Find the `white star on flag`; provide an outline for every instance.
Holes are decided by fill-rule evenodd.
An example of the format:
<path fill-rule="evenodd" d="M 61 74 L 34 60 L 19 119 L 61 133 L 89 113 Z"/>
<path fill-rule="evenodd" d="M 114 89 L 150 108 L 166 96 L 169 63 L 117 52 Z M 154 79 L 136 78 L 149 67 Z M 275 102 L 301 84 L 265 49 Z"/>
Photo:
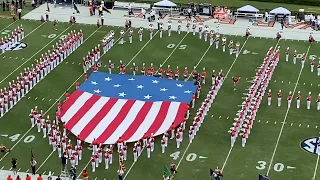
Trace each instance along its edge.
<path fill-rule="evenodd" d="M 172 99 L 174 100 L 178 97 L 173 96 L 169 96 L 169 99 Z"/>
<path fill-rule="evenodd" d="M 152 80 L 152 83 L 157 84 L 158 84 L 159 81 L 155 80 Z"/>
<path fill-rule="evenodd" d="M 151 99 L 149 98 L 153 97 L 148 94 L 147 96 L 144 96 L 144 99 Z"/>
<path fill-rule="evenodd" d="M 192 91 L 188 90 L 183 92 L 186 93 L 190 94 Z"/>
<path fill-rule="evenodd" d="M 169 89 L 164 88 L 160 88 L 160 91 L 167 91 Z"/>
<path fill-rule="evenodd" d="M 114 87 L 120 87 L 122 85 L 119 84 L 115 84 Z"/>
<path fill-rule="evenodd" d="M 179 87 L 183 87 L 183 85 L 181 84 L 176 84 L 178 88 Z"/>
<path fill-rule="evenodd" d="M 105 78 L 105 81 L 109 81 L 113 80 L 109 77 Z"/>
<path fill-rule="evenodd" d="M 124 97 L 126 94 L 123 92 L 117 94 L 119 94 L 119 96 Z"/>
<path fill-rule="evenodd" d="M 93 91 L 96 93 L 98 93 L 102 92 L 98 89 Z"/>
<path fill-rule="evenodd" d="M 91 81 L 91 84 L 95 85 L 99 84 L 95 81 Z"/>
<path fill-rule="evenodd" d="M 145 86 L 141 85 L 137 85 L 138 90 L 139 89 L 141 89 Z"/>
<path fill-rule="evenodd" d="M 136 79 L 133 78 L 131 78 L 127 80 L 133 81 Z"/>

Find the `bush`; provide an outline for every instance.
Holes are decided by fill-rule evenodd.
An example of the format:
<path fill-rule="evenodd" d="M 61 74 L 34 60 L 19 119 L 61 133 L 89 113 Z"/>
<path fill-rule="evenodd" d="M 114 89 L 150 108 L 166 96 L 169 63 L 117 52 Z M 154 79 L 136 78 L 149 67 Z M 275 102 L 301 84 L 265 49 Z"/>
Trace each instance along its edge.
<path fill-rule="evenodd" d="M 320 0 L 260 0 L 258 1 L 264 2 L 278 3 L 291 4 L 301 5 L 316 6 L 320 6 Z M 249 1 L 256 1 L 258 0 L 246 0 Z"/>

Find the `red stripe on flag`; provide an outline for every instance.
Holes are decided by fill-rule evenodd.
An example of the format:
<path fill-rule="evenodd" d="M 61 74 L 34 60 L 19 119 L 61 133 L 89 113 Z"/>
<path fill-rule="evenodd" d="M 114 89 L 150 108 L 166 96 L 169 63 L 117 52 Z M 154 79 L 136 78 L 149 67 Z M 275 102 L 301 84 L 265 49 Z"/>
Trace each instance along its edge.
<path fill-rule="evenodd" d="M 123 121 L 126 117 L 129 112 L 136 101 L 137 100 L 127 100 L 127 101 L 123 106 L 115 118 L 104 131 L 96 140 L 99 143 L 105 144 L 104 143 L 114 132 L 117 128 Z"/>
<path fill-rule="evenodd" d="M 67 111 L 75 102 L 84 92 L 82 91 L 77 91 L 79 90 L 75 91 L 74 94 L 73 92 L 67 101 L 63 104 L 62 105 L 60 116 L 60 117 L 64 117 L 63 116 Z"/>
<path fill-rule="evenodd" d="M 188 107 L 189 105 L 185 103 L 180 103 L 180 105 L 175 118 L 174 122 L 174 126 L 176 127 L 182 123 L 185 117 L 186 111 L 187 113 Z"/>
<path fill-rule="evenodd" d="M 81 132 L 79 136 L 80 138 L 80 139 L 84 141 L 90 134 L 94 129 L 101 121 L 109 112 L 117 101 L 119 100 L 115 98 L 110 98 L 108 102 L 106 102 L 106 103 L 101 109 L 92 119 L 85 127 Z"/>
<path fill-rule="evenodd" d="M 90 109 L 101 97 L 102 96 L 92 95 L 84 104 L 76 113 L 66 124 L 66 128 L 71 131 L 71 130 L 78 122 Z"/>
<path fill-rule="evenodd" d="M 137 131 L 141 124 L 145 119 L 153 104 L 153 102 L 145 102 L 145 103 L 142 107 L 132 123 L 122 136 L 122 139 L 125 141 L 132 137 L 136 131 Z"/>
<path fill-rule="evenodd" d="M 146 133 L 147 136 L 150 136 L 152 132 L 153 133 L 157 132 L 157 131 L 161 126 L 167 115 L 171 102 L 162 102 L 161 108 L 160 109 L 156 117 L 156 118 Z"/>

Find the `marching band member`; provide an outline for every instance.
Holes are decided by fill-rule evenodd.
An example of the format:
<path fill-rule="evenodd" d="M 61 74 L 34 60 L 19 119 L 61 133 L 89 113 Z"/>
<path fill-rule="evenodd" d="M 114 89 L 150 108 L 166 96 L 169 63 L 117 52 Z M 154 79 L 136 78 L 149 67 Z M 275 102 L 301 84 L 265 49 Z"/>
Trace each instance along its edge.
<path fill-rule="evenodd" d="M 199 33 L 199 39 L 202 39 L 203 29 L 203 23 L 199 23 L 198 31 Z"/>
<path fill-rule="evenodd" d="M 220 34 L 220 23 L 218 21 L 216 28 L 216 33 L 219 34 Z"/>
<path fill-rule="evenodd" d="M 288 63 L 289 58 L 290 50 L 289 52 L 289 48 L 288 46 L 285 53 L 286 55 L 286 60 Z"/>
<path fill-rule="evenodd" d="M 171 34 L 171 32 L 172 28 L 171 30 L 172 26 L 172 21 L 169 20 L 168 23 L 168 35 L 170 38 Z"/>
<path fill-rule="evenodd" d="M 105 152 L 104 156 L 105 160 L 105 169 L 108 169 L 109 167 L 109 157 L 110 159 L 109 154 L 108 152 Z"/>
<path fill-rule="evenodd" d="M 131 45 L 132 41 L 133 37 L 132 39 L 133 31 L 131 28 L 128 34 L 129 38 L 129 42 Z"/>
<path fill-rule="evenodd" d="M 222 40 L 222 49 L 224 53 L 226 49 L 226 37 L 223 37 Z"/>
<path fill-rule="evenodd" d="M 287 98 L 288 104 L 288 108 L 292 107 L 291 106 L 292 100 L 293 97 L 292 96 L 292 91 L 290 91 L 288 97 Z"/>
<path fill-rule="evenodd" d="M 267 95 L 268 99 L 268 105 L 270 106 L 271 105 L 271 101 L 272 97 L 271 89 L 269 89 L 269 91 Z"/>
<path fill-rule="evenodd" d="M 278 33 L 277 31 L 276 38 L 279 40 L 282 36 L 283 32 L 282 28 Z"/>
<path fill-rule="evenodd" d="M 314 71 L 314 67 L 315 61 L 316 58 L 313 56 L 312 56 L 310 64 L 311 69 L 310 70 L 312 73 Z"/>
<path fill-rule="evenodd" d="M 248 25 L 248 28 L 246 30 L 246 38 L 248 39 L 251 34 L 250 29 L 250 25 Z"/>
<path fill-rule="evenodd" d="M 311 92 L 309 92 L 309 94 L 307 98 L 307 109 L 309 110 L 311 106 L 311 103 L 312 99 Z"/>
<path fill-rule="evenodd" d="M 179 68 L 178 65 L 174 75 L 175 76 L 175 80 L 179 80 L 180 70 L 179 72 Z"/>
<path fill-rule="evenodd" d="M 93 172 L 95 172 L 96 166 L 96 161 L 97 161 L 95 156 L 94 153 L 91 157 L 92 173 Z"/>
<path fill-rule="evenodd" d="M 213 70 L 211 76 L 212 81 L 212 85 L 215 84 L 216 78 L 215 70 Z"/>
<path fill-rule="evenodd" d="M 120 33 L 120 44 L 124 44 L 124 32 L 125 34 L 124 30 L 121 30 Z"/>
<path fill-rule="evenodd" d="M 236 58 L 239 56 L 240 52 L 240 43 L 238 41 L 236 44 Z"/>
<path fill-rule="evenodd" d="M 147 158 L 150 158 L 151 152 L 151 147 L 150 143 L 148 143 L 146 144 L 147 154 Z"/>
<path fill-rule="evenodd" d="M 229 50 L 229 54 L 232 55 L 233 53 L 233 41 L 231 40 L 228 45 Z"/>
<path fill-rule="evenodd" d="M 136 75 L 136 71 L 138 70 L 138 65 L 137 67 L 135 63 L 132 63 L 133 65 L 132 69 L 133 75 Z"/>
<path fill-rule="evenodd" d="M 204 28 L 204 33 L 203 31 L 204 35 L 204 39 L 206 43 L 207 41 L 209 31 L 209 27 L 207 24 Z"/>
<path fill-rule="evenodd" d="M 298 110 L 300 108 L 300 104 L 301 98 L 300 91 L 299 90 L 296 98 L 297 104 L 296 106 Z"/>
<path fill-rule="evenodd" d="M 127 161 L 125 160 L 127 160 L 127 155 L 128 145 L 127 147 L 126 142 L 123 142 L 122 150 L 123 152 L 123 160 Z"/>
<path fill-rule="evenodd" d="M 317 110 L 320 110 L 320 93 L 318 94 L 317 103 Z"/>
<path fill-rule="evenodd" d="M 280 89 L 277 95 L 278 97 L 278 107 L 280 107 L 281 106 L 282 94 Z"/>
<path fill-rule="evenodd" d="M 138 32 L 139 36 L 139 40 L 141 43 L 143 36 L 143 27 L 140 27 L 139 31 Z"/>
<path fill-rule="evenodd" d="M 137 143 L 135 143 L 133 147 L 133 150 L 134 162 L 136 162 L 138 158 L 138 154 Z"/>
<path fill-rule="evenodd" d="M 220 34 L 217 33 L 215 38 L 215 42 L 216 48 L 217 50 L 219 46 Z"/>
<path fill-rule="evenodd" d="M 297 55 L 297 51 L 295 50 L 294 49 L 293 62 L 295 65 L 296 63 Z"/>
<path fill-rule="evenodd" d="M 206 74 L 205 67 L 203 67 L 203 73 L 202 71 L 201 76 L 202 84 L 205 84 Z"/>
<path fill-rule="evenodd" d="M 177 30 L 179 35 L 181 34 L 181 27 L 182 21 L 180 20 L 179 19 L 178 24 Z"/>
<path fill-rule="evenodd" d="M 196 33 L 196 24 L 197 26 L 196 21 L 194 21 L 192 27 L 193 35 L 197 34 Z"/>
<path fill-rule="evenodd" d="M 110 61 L 112 60 L 109 60 L 108 68 L 109 74 L 112 74 L 112 69 L 114 68 L 114 64 Z"/>
<path fill-rule="evenodd" d="M 165 141 L 165 140 L 163 137 L 161 140 L 161 152 L 164 153 L 165 151 L 166 146 Z"/>
<path fill-rule="evenodd" d="M 214 41 L 215 35 L 215 33 L 212 29 L 210 32 L 210 46 L 212 46 Z"/>
<path fill-rule="evenodd" d="M 301 63 L 301 68 L 304 68 L 304 66 L 306 59 L 305 53 L 302 54 Z"/>
<path fill-rule="evenodd" d="M 320 60 L 317 66 L 317 76 L 320 76 Z"/>
<path fill-rule="evenodd" d="M 160 25 L 160 29 L 159 30 L 160 32 L 159 35 L 161 39 L 163 35 L 162 36 L 163 32 L 163 27 L 164 29 L 163 24 L 164 23 L 160 23 L 159 27 Z"/>

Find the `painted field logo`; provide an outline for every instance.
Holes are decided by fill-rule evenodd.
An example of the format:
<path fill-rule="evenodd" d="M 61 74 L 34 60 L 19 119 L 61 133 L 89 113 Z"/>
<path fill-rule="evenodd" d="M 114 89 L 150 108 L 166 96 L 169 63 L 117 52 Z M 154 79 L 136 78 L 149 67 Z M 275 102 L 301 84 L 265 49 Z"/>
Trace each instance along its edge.
<path fill-rule="evenodd" d="M 22 50 L 26 48 L 27 48 L 27 44 L 22 42 L 18 42 L 14 44 L 14 46 L 13 44 L 11 48 L 8 48 L 5 50 L 9 51 L 13 51 Z"/>
<path fill-rule="evenodd" d="M 310 137 L 312 138 L 308 138 L 304 140 L 300 143 L 300 147 L 304 150 L 310 153 L 317 154 L 318 152 L 318 147 L 319 137 Z"/>

